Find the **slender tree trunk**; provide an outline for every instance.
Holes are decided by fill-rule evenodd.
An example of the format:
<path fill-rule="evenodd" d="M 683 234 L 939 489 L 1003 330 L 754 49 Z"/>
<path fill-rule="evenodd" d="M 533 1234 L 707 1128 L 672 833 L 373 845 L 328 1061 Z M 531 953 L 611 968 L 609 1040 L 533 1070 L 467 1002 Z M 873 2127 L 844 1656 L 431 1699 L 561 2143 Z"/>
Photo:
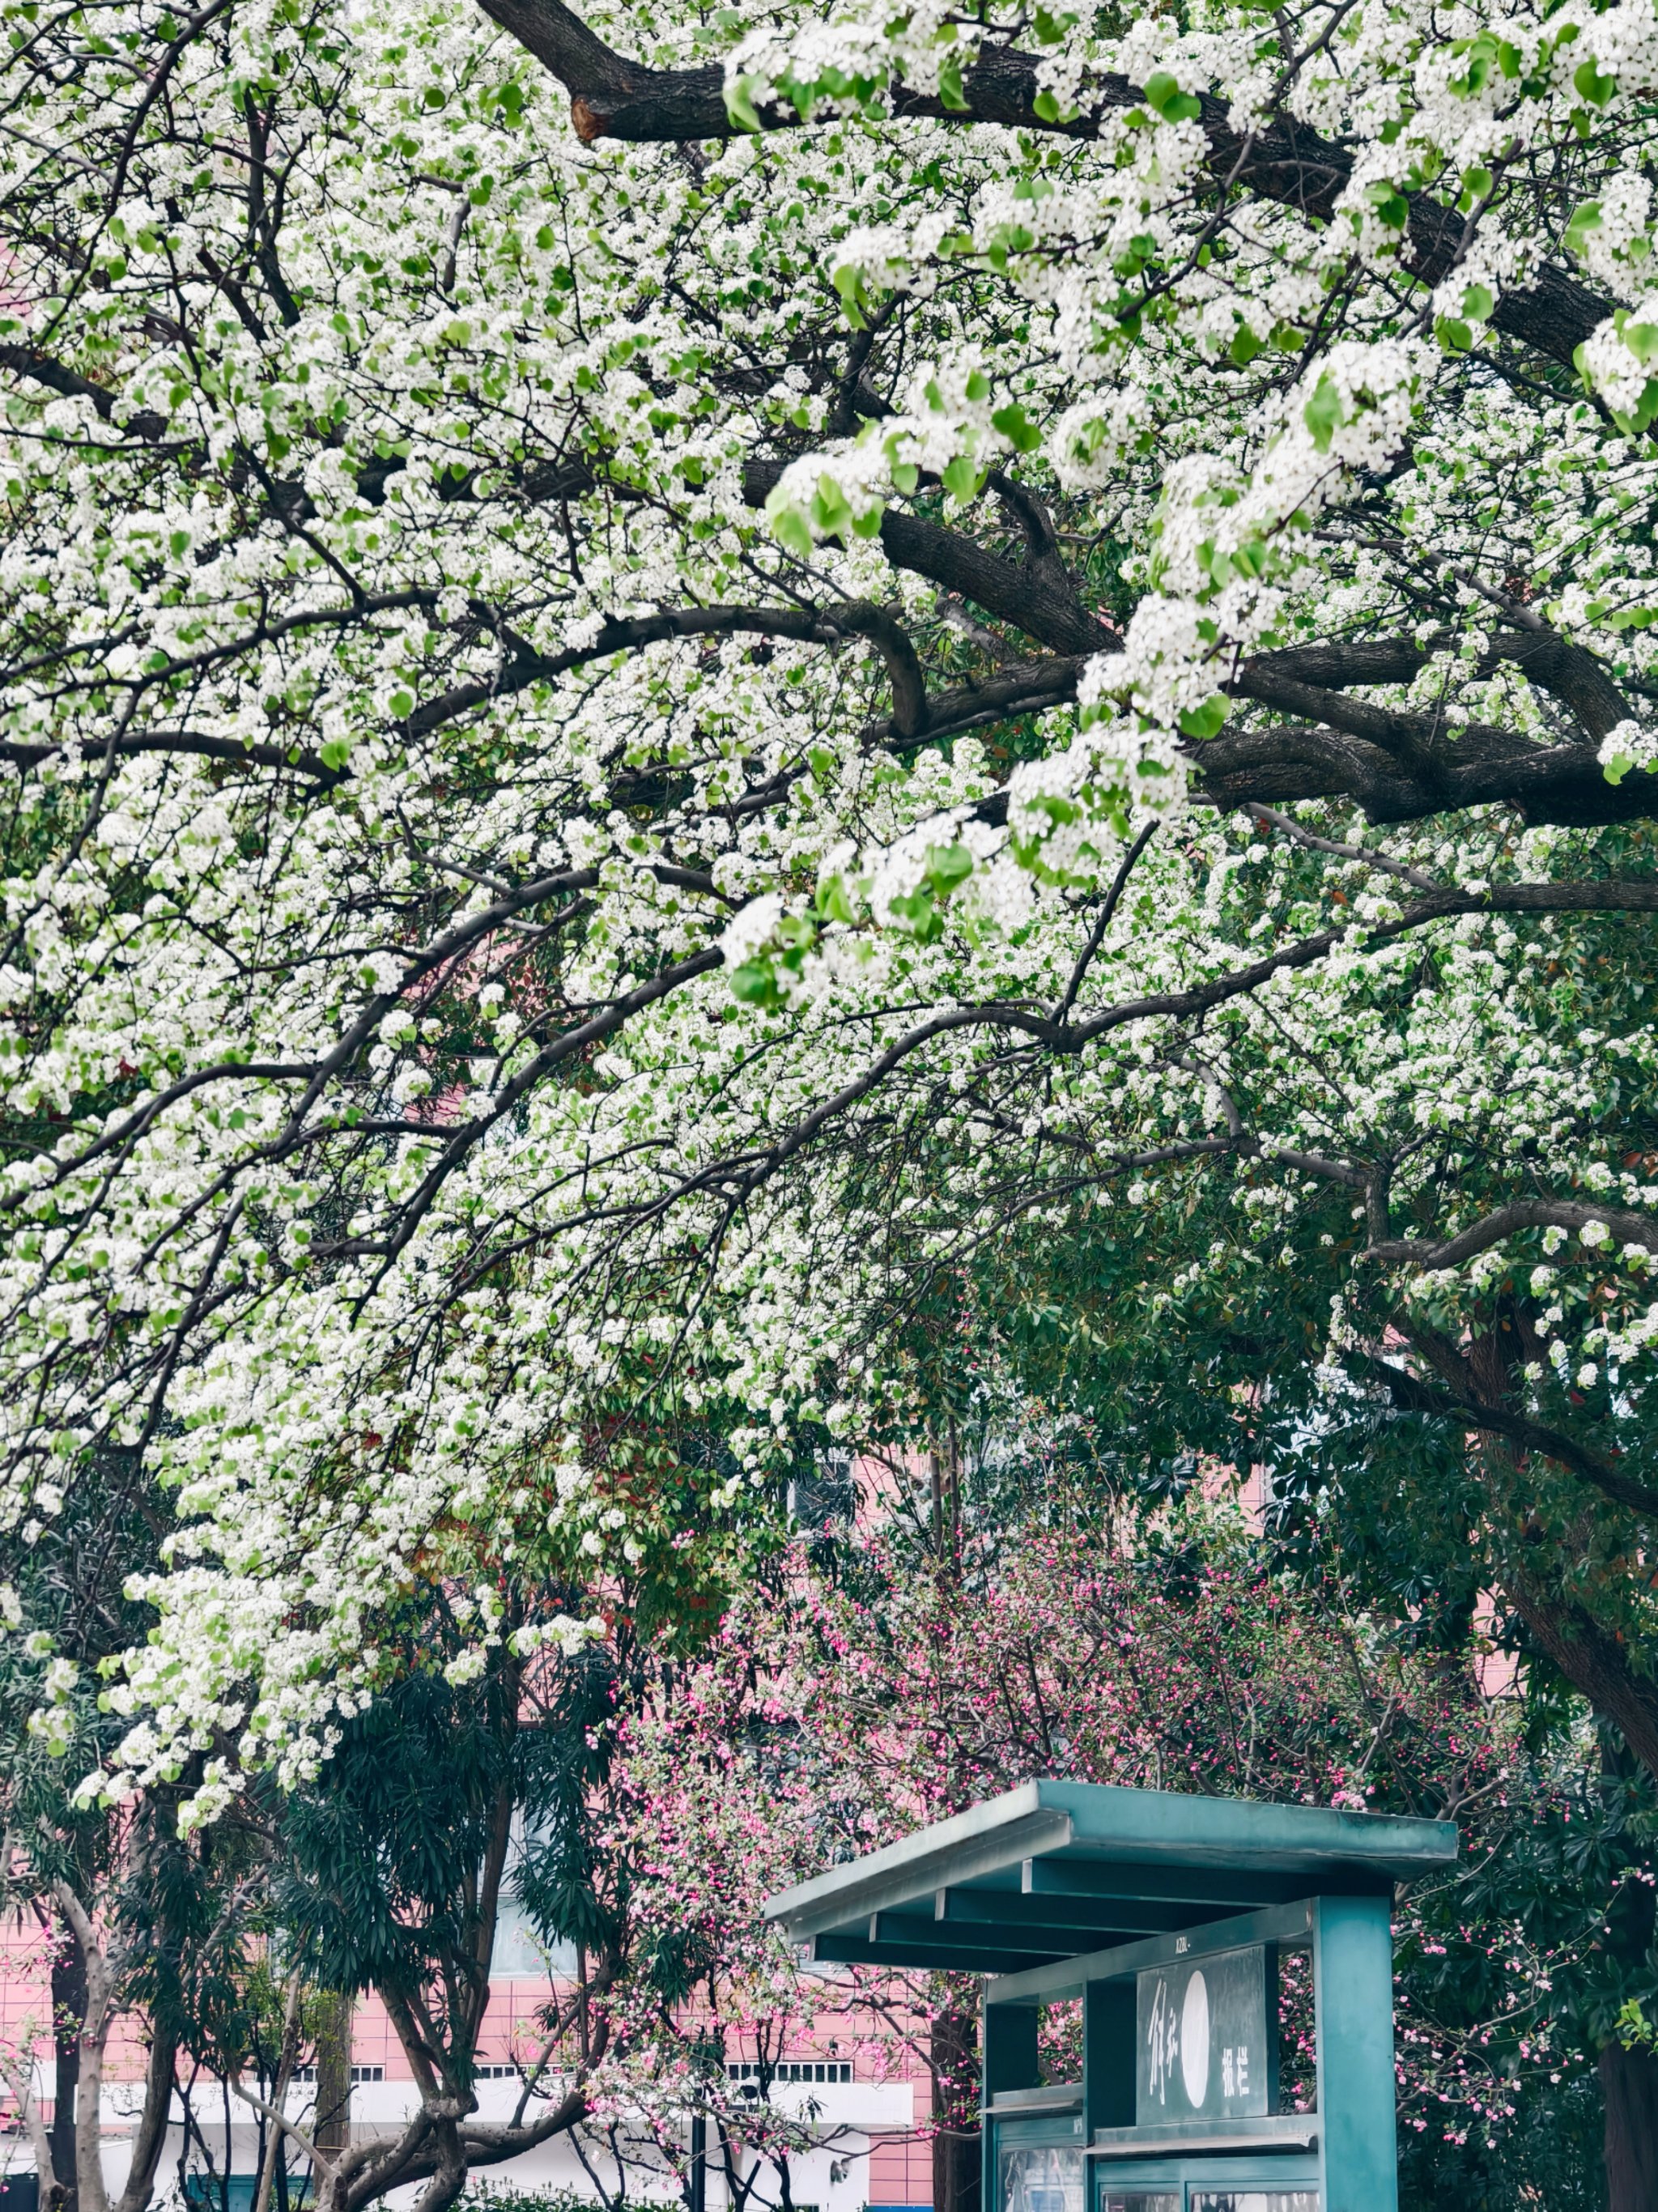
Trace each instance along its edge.
<path fill-rule="evenodd" d="M 277 2115 L 284 2114 L 298 2051 L 303 1985 L 297 1971 L 290 1976 L 285 2002 L 282 2037 L 270 2101 Z M 270 2212 L 277 2169 L 285 2164 L 287 2144 L 282 2127 L 276 2122 L 267 2123 L 264 2147 L 252 2212 Z"/>
<path fill-rule="evenodd" d="M 52 2142 L 34 2094 L 33 2052 L 26 2038 L 21 2051 L 9 2055 L 0 2050 L 0 2076 L 13 2096 L 19 2123 L 27 2135 L 35 2162 L 39 2212 L 51 2212 L 55 2185 Z"/>
<path fill-rule="evenodd" d="M 350 2070 L 354 2004 L 349 1995 L 324 1991 L 317 2000 L 319 2022 L 315 2037 L 316 2104 L 313 2139 L 318 2149 L 331 2160 L 350 2144 Z M 322 2176 L 318 2176 L 316 2196 L 322 2194 Z"/>
<path fill-rule="evenodd" d="M 1658 2204 L 1658 2056 L 1644 2049 L 1627 2050 L 1615 2040 L 1601 2051 L 1598 2068 L 1606 2102 L 1605 2159 L 1608 2212 L 1652 2212 Z"/>
<path fill-rule="evenodd" d="M 116 2212 L 147 2212 L 165 2144 L 173 2090 L 176 2044 L 152 2025 L 152 2039 L 147 2070 L 144 2102 L 132 2140 L 128 2175 Z"/>
<path fill-rule="evenodd" d="M 51 1980 L 55 2052 L 54 2111 L 51 2130 L 52 2160 L 57 2212 L 78 2212 L 76 2165 L 76 2124 L 81 2065 L 81 2038 L 87 2011 L 88 1997 L 85 1955 L 73 1928 L 65 1921 L 53 1959 Z"/>
<path fill-rule="evenodd" d="M 113 2017 L 114 1985 L 110 1963 L 84 1900 L 68 1881 L 54 1883 L 54 1895 L 74 1939 L 80 1960 L 83 1996 L 80 2028 L 74 2139 L 77 2212 L 109 2212 L 102 2160 L 101 2108 L 103 2066 Z"/>

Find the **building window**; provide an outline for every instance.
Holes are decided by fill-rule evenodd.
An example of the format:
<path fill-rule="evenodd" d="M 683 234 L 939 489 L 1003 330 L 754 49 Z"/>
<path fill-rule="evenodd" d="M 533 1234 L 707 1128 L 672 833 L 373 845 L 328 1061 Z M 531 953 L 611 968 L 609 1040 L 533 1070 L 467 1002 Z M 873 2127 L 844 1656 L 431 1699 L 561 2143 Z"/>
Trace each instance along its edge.
<path fill-rule="evenodd" d="M 851 2083 L 855 2077 L 851 2062 L 802 2061 L 780 2062 L 767 2069 L 752 2062 L 732 2062 L 726 2066 L 727 2078 L 733 2082 L 759 2082 L 766 2072 L 774 2083 Z M 796 2207 L 796 2212 L 805 2212 L 805 2208 Z"/>

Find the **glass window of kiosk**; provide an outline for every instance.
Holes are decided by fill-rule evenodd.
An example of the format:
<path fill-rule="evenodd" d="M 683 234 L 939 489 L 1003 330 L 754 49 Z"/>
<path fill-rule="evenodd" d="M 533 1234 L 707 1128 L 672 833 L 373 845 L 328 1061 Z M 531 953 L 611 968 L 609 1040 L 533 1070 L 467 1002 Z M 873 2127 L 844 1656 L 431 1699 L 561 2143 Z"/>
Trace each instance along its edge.
<path fill-rule="evenodd" d="M 1078 2144 L 1008 2147 L 1002 2150 L 1000 2163 L 1002 2212 L 1085 2212 L 1085 2170 L 1082 2147 Z"/>
<path fill-rule="evenodd" d="M 999 2130 L 998 2170 L 999 2212 L 1086 2212 L 1087 2177 L 1080 2117 L 1049 2124 L 1017 2123 Z"/>
<path fill-rule="evenodd" d="M 1190 2212 L 1320 2212 L 1318 2191 L 1245 2189 L 1193 2189 L 1189 2199 Z"/>
<path fill-rule="evenodd" d="M 1121 2189 L 1108 2185 L 1101 2197 L 1099 2212 L 1321 2212 L 1317 2190 L 1260 2189 L 1248 2186 L 1217 2188 L 1192 2185 L 1182 2208 L 1182 2190 L 1131 2186 Z"/>

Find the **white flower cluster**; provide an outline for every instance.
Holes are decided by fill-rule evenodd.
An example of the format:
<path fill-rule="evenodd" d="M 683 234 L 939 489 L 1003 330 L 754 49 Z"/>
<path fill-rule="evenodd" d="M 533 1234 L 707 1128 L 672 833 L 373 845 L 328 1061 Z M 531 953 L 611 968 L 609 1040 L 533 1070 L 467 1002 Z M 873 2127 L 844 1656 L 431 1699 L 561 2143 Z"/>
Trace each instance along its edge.
<path fill-rule="evenodd" d="M 1060 416 L 1048 435 L 1046 447 L 1059 483 L 1070 491 L 1102 490 L 1118 477 L 1126 457 L 1150 443 L 1153 417 L 1150 398 L 1140 386 L 1131 383 L 1077 401 Z"/>
<path fill-rule="evenodd" d="M 1580 350 L 1580 363 L 1584 381 L 1604 402 L 1613 416 L 1630 427 L 1639 427 L 1658 393 L 1653 369 L 1658 363 L 1658 291 L 1643 295 L 1630 310 L 1620 309 L 1600 322 Z"/>
<path fill-rule="evenodd" d="M 1642 170 L 1623 169 L 1615 173 L 1601 188 L 1598 199 L 1578 210 L 1571 227 L 1574 240 L 1579 242 L 1582 258 L 1591 278 L 1619 293 L 1627 286 L 1632 271 L 1649 261 L 1651 255 L 1650 228 L 1653 195 L 1652 182 Z"/>

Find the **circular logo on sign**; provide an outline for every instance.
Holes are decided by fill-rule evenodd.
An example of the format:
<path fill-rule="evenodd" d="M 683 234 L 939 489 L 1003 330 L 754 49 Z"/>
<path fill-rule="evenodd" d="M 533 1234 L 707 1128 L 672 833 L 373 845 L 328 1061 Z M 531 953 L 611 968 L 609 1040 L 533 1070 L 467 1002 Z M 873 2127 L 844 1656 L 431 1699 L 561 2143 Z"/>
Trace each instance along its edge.
<path fill-rule="evenodd" d="M 1181 2023 L 1181 2065 L 1184 2087 L 1191 2106 L 1200 2108 L 1206 2095 L 1210 2061 L 1210 2014 L 1206 1984 L 1202 1971 L 1193 1972 L 1185 1993 Z"/>

